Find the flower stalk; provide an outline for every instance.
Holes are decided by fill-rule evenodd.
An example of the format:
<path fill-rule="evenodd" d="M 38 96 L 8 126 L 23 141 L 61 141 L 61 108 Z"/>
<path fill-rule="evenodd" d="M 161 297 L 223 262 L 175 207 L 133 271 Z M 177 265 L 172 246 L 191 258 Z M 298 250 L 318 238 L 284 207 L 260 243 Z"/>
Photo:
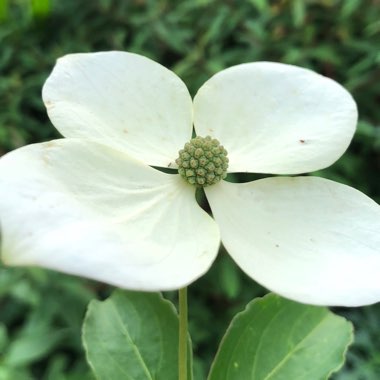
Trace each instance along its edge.
<path fill-rule="evenodd" d="M 188 323 L 188 318 L 187 313 L 188 315 L 187 296 L 187 287 L 179 289 L 179 339 L 178 360 L 179 380 L 187 380 L 187 345 Z"/>

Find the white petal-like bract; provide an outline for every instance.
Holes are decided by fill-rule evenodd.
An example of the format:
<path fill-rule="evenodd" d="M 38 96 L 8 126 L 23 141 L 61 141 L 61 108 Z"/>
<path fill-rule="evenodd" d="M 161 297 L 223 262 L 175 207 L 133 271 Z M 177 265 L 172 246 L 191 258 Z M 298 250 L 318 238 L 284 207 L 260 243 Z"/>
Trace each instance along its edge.
<path fill-rule="evenodd" d="M 214 260 L 220 243 L 218 225 L 196 204 L 193 187 L 187 186 L 179 176 L 160 172 L 112 148 L 93 142 L 76 139 L 62 139 L 25 147 L 8 154 L 0 160 L 0 209 L 2 233 L 2 255 L 4 262 L 13 265 L 32 265 L 45 267 L 98 280 L 124 288 L 149 291 L 175 289 L 187 285 L 206 272 Z"/>
<path fill-rule="evenodd" d="M 177 174 L 166 174 L 147 165 L 174 168 L 178 152 L 192 137 L 193 114 L 196 135 L 215 137 L 228 150 L 229 172 L 250 172 L 280 174 L 299 174 L 324 168 L 335 162 L 346 150 L 353 136 L 357 121 L 357 107 L 351 95 L 337 82 L 306 69 L 278 63 L 260 62 L 243 64 L 222 71 L 211 78 L 198 91 L 193 104 L 185 84 L 172 72 L 154 61 L 136 54 L 115 52 L 71 54 L 59 59 L 43 88 L 43 99 L 52 122 L 65 139 L 26 146 L 4 156 L 0 161 L 0 213 L 2 258 L 6 264 L 40 266 L 105 282 L 123 288 L 146 291 L 171 290 L 186 286 L 206 272 L 217 255 L 221 237 L 224 245 L 238 265 L 251 277 L 272 291 L 296 301 L 318 305 L 360 306 L 380 301 L 380 206 L 355 189 L 335 182 L 314 177 L 291 177 L 271 178 L 239 184 L 222 181 L 205 189 L 216 222 L 197 204 L 194 187 L 190 186 Z M 198 167 L 194 159 L 190 170 Z"/>
<path fill-rule="evenodd" d="M 145 57 L 131 53 L 113 52 L 70 54 L 59 59 L 53 71 L 43 87 L 43 99 L 52 122 L 62 135 L 66 137 L 92 139 L 113 147 L 120 149 L 150 165 L 166 167 L 175 166 L 174 161 L 178 155 L 178 151 L 192 136 L 192 100 L 185 84 L 172 72 L 161 65 Z"/>
<path fill-rule="evenodd" d="M 328 180 L 315 177 L 284 177 L 266 179 L 241 184 L 222 182 L 205 190 L 216 220 L 220 227 L 222 240 L 227 250 L 241 268 L 251 277 L 269 289 L 285 297 L 301 302 L 320 305 L 360 306 L 380 301 L 380 206 L 362 193 L 350 187 Z"/>
<path fill-rule="evenodd" d="M 203 136 L 210 135 L 218 139 L 227 149 L 230 161 L 229 172 L 249 172 L 283 174 L 298 174 L 321 169 L 330 165 L 338 159 L 348 147 L 355 130 L 357 119 L 357 110 L 356 105 L 350 94 L 335 81 L 303 68 L 278 63 L 256 62 L 231 67 L 216 74 L 201 87 L 194 100 L 194 121 L 197 134 Z"/>

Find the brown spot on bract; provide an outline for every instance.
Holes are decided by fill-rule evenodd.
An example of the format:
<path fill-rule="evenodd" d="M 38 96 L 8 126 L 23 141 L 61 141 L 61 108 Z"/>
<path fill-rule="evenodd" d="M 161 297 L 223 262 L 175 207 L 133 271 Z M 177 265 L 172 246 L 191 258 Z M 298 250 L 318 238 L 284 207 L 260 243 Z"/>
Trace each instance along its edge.
<path fill-rule="evenodd" d="M 44 102 L 45 105 L 47 109 L 50 109 L 54 107 L 54 104 L 50 101 L 48 100 Z"/>
<path fill-rule="evenodd" d="M 57 143 L 53 140 L 51 141 L 49 141 L 44 144 L 45 148 L 46 149 L 50 149 L 55 147 L 56 145 L 57 147 Z"/>
<path fill-rule="evenodd" d="M 47 155 L 45 154 L 43 154 L 42 157 L 42 159 L 45 165 L 49 165 L 49 159 Z"/>
<path fill-rule="evenodd" d="M 301 139 L 298 141 L 303 144 L 304 142 L 305 144 L 305 140 Z"/>
<path fill-rule="evenodd" d="M 123 133 L 128 134 L 128 130 L 127 129 L 123 129 Z"/>

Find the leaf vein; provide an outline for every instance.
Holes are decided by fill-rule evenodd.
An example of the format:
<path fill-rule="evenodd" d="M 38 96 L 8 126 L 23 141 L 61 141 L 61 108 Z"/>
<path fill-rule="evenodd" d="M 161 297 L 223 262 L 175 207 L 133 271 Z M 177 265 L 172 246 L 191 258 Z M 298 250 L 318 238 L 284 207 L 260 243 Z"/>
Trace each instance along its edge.
<path fill-rule="evenodd" d="M 127 339 L 130 341 L 132 349 L 134 352 L 137 358 L 140 362 L 144 371 L 146 374 L 149 380 L 154 380 L 136 344 L 135 344 L 128 331 L 125 327 L 123 323 L 123 321 L 117 307 L 113 301 L 112 303 L 112 307 L 113 307 L 116 314 L 116 318 L 118 319 L 121 326 L 121 329 L 124 333 Z"/>

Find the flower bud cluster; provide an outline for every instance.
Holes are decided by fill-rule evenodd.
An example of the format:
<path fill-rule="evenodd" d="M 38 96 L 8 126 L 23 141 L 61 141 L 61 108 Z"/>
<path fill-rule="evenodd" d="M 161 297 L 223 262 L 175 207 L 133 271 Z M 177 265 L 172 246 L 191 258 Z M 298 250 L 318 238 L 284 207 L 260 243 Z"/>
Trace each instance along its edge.
<path fill-rule="evenodd" d="M 219 142 L 219 141 L 208 136 L 204 138 L 199 136 L 197 136 L 189 142 L 185 144 L 184 149 L 179 151 L 179 156 L 176 162 L 178 166 L 178 173 L 190 184 L 199 187 L 204 187 L 212 185 L 218 182 L 226 177 L 228 165 L 227 151 Z"/>

